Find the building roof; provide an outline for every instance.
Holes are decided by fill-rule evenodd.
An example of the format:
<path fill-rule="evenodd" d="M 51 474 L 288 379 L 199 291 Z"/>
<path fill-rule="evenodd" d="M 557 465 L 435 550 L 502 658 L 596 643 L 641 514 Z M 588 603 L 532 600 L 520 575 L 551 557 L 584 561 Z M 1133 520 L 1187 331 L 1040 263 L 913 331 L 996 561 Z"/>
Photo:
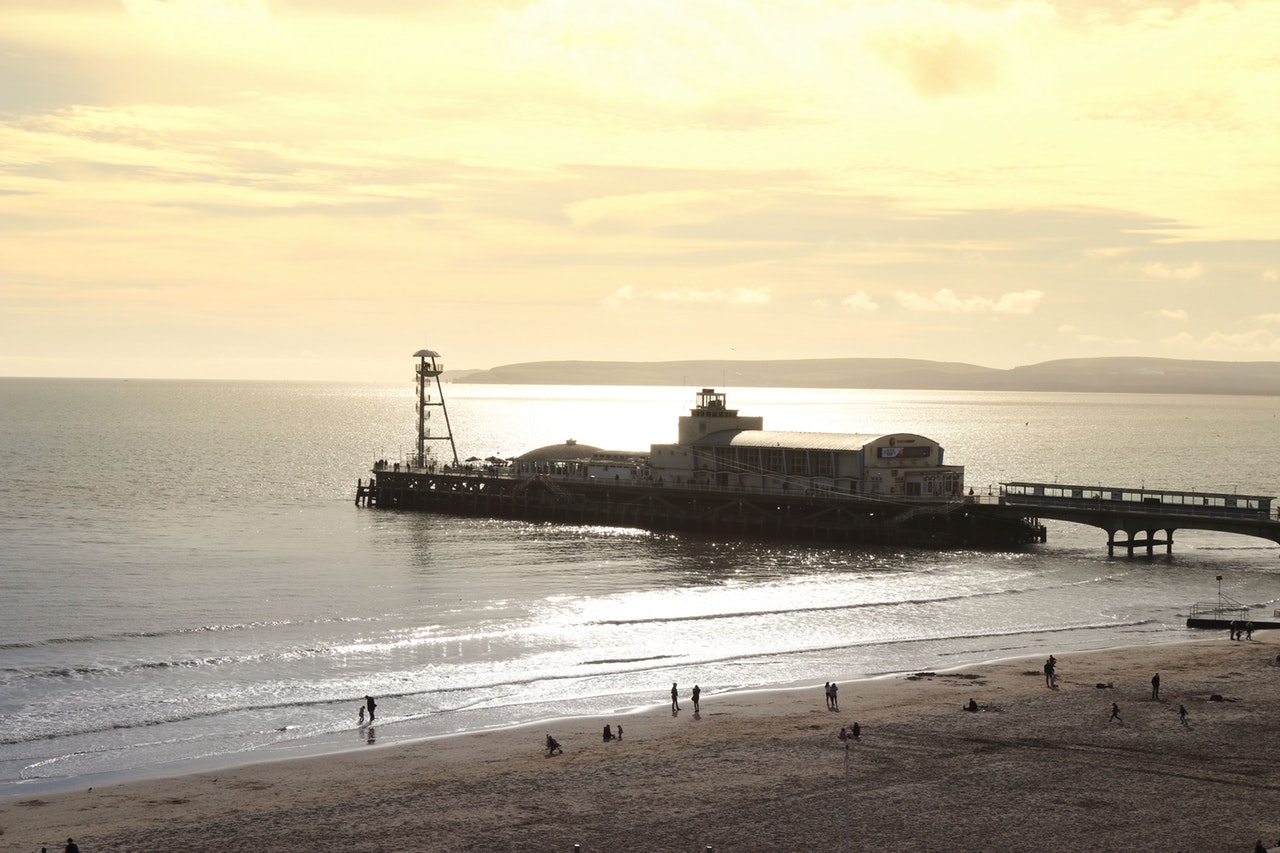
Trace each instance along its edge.
<path fill-rule="evenodd" d="M 595 454 L 601 452 L 601 448 L 572 441 L 568 441 L 561 444 L 546 446 L 529 451 L 519 456 L 518 460 L 522 462 L 586 462 Z"/>
<path fill-rule="evenodd" d="M 782 448 L 855 452 L 860 450 L 866 445 L 885 436 L 877 434 L 850 434 L 815 432 L 756 430 L 721 430 L 703 437 L 694 442 L 695 446 L 720 446 Z"/>

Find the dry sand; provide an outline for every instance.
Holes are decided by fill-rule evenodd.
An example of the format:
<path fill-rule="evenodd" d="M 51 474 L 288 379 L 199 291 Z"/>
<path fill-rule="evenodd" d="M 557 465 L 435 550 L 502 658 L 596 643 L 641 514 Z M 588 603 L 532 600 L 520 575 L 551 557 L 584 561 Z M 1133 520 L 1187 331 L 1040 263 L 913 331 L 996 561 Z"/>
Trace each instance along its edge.
<path fill-rule="evenodd" d="M 1252 851 L 1257 838 L 1275 846 L 1280 835 L 1280 667 L 1275 666 L 1280 637 L 1261 632 L 1251 641 L 1210 640 L 1059 656 L 1059 689 L 1046 689 L 1039 659 L 1002 662 L 951 672 L 842 683 L 839 713 L 826 710 L 821 687 L 703 696 L 699 716 L 685 697 L 676 717 L 665 707 L 633 716 L 585 718 L 399 746 L 46 796 L 0 799 L 0 851 L 58 851 L 71 835 L 85 853 L 108 851 L 573 851 L 717 851 L 1134 851 Z M 836 732 L 857 720 L 862 739 L 845 749 Z M 541 746 L 548 730 L 565 746 L 564 754 L 548 759 Z M 622 722 L 625 740 L 604 744 L 601 727 Z M 1160 672 L 1161 700 L 1151 701 L 1150 677 Z M 977 714 L 960 710 L 970 697 L 986 708 Z M 1112 701 L 1121 708 L 1122 722 L 1108 721 Z M 1188 726 L 1179 723 L 1179 704 L 1188 708 Z"/>

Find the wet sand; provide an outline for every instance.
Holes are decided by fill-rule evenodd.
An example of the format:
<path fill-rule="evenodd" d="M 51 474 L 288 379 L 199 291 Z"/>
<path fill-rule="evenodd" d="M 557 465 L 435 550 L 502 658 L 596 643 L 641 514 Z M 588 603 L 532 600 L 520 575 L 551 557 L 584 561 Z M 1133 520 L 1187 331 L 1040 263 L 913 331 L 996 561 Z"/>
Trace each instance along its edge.
<path fill-rule="evenodd" d="M 1256 839 L 1275 846 L 1280 838 L 1280 637 L 1266 631 L 1242 642 L 1216 638 L 1181 644 L 1059 655 L 1057 689 L 1046 689 L 1040 660 L 1017 660 L 946 672 L 841 683 L 839 712 L 826 710 L 822 687 L 704 695 L 697 715 L 682 684 L 680 713 L 664 707 L 627 716 L 584 718 L 337 755 L 0 801 L 0 851 L 55 851 L 72 835 L 85 853 L 108 851 L 572 851 L 577 843 L 582 851 L 883 851 L 1073 850 L 1252 851 Z M 836 732 L 857 720 L 862 739 L 845 747 Z M 565 754 L 548 758 L 541 746 L 548 731 L 562 742 Z M 603 743 L 602 727 L 621 722 L 625 739 Z M 1151 675 L 1161 675 L 1161 697 L 1151 700 Z M 974 714 L 960 710 L 971 697 L 983 708 Z M 1113 702 L 1120 707 L 1121 721 L 1108 720 Z M 655 685 L 655 701 L 670 689 Z"/>

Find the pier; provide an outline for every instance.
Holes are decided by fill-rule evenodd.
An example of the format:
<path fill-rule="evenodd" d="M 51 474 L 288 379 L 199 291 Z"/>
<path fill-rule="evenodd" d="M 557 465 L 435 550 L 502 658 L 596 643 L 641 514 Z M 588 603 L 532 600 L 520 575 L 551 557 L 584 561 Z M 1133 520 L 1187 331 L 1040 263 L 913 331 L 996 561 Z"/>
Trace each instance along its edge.
<path fill-rule="evenodd" d="M 694 407 L 678 419 L 676 443 L 652 443 L 647 451 L 605 450 L 568 439 L 509 459 L 458 460 L 440 379 L 444 367 L 438 352 L 426 349 L 414 353 L 418 424 L 416 453 L 411 460 L 376 462 L 369 483 L 357 480 L 357 506 L 563 523 L 704 532 L 711 534 L 925 547 L 1016 547 L 1046 540 L 1045 519 L 1090 525 L 1106 532 L 1109 557 L 1120 547 L 1131 558 L 1143 550 L 1150 557 L 1160 545 L 1171 555 L 1177 529 L 1199 529 L 1258 537 L 1280 544 L 1280 520 L 1272 519 L 1272 496 L 1021 482 L 1001 483 L 999 496 L 964 494 L 964 466 L 950 464 L 940 442 L 915 433 L 847 434 L 766 430 L 762 419 L 728 407 L 725 393 L 707 387 L 696 393 Z"/>
<path fill-rule="evenodd" d="M 1001 484 L 1000 502 L 1004 507 L 1021 512 L 1028 520 L 1050 519 L 1093 526 L 1106 532 L 1108 553 L 1113 557 L 1117 547 L 1124 549 L 1131 558 L 1140 549 L 1153 556 L 1157 546 L 1164 546 L 1165 554 L 1171 554 L 1176 530 L 1198 529 L 1263 538 L 1280 544 L 1280 521 L 1273 517 L 1273 497 L 1222 493 L 1040 483 L 1010 482 Z"/>

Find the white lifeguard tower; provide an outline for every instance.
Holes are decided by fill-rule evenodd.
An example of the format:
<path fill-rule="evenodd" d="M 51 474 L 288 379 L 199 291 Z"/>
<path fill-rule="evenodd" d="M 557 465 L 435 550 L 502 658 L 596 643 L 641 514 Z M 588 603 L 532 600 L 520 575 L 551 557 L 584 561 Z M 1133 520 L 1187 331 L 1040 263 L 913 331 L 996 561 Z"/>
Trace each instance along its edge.
<path fill-rule="evenodd" d="M 426 442 L 431 441 L 448 441 L 454 465 L 459 465 L 457 453 L 452 434 L 440 380 L 440 376 L 444 369 L 438 353 L 428 349 L 422 349 L 413 354 L 419 361 L 416 368 L 416 378 L 418 394 L 418 434 L 417 453 L 414 464 L 418 469 L 427 467 Z M 444 423 L 444 435 L 434 435 L 428 425 L 434 408 L 440 408 Z M 437 403 L 428 391 L 429 384 L 433 379 L 435 383 L 435 394 L 439 398 Z"/>

